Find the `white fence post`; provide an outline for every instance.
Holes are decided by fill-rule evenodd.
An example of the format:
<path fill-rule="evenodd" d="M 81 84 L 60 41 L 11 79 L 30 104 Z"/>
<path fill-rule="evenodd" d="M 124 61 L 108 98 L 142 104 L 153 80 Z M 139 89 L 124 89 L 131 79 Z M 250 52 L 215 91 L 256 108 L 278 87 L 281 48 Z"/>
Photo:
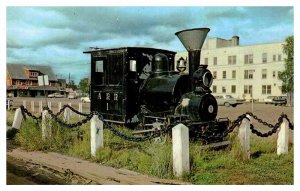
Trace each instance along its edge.
<path fill-rule="evenodd" d="M 7 99 L 7 110 L 10 110 L 10 101 L 11 100 Z"/>
<path fill-rule="evenodd" d="M 60 102 L 58 102 L 58 113 L 60 111 L 62 107 L 62 103 Z"/>
<path fill-rule="evenodd" d="M 13 122 L 12 127 L 18 129 L 20 129 L 21 124 L 23 117 L 22 113 L 21 108 L 17 108 L 19 109 L 16 109 Z"/>
<path fill-rule="evenodd" d="M 250 133 L 251 135 L 250 126 L 250 121 L 248 119 L 244 118 L 239 128 L 238 137 L 241 145 L 244 150 L 245 153 L 247 158 L 250 159 Z M 247 115 L 248 118 L 251 119 L 250 116 Z"/>
<path fill-rule="evenodd" d="M 23 104 L 24 108 L 27 108 L 26 104 L 26 100 L 23 100 Z"/>
<path fill-rule="evenodd" d="M 48 107 L 51 111 L 51 102 L 48 102 Z"/>
<path fill-rule="evenodd" d="M 43 112 L 42 110 L 42 137 L 44 140 L 49 137 L 51 137 L 52 125 L 51 117 L 49 113 L 48 114 L 48 110 L 44 110 Z"/>
<path fill-rule="evenodd" d="M 179 177 L 183 175 L 183 173 L 189 173 L 190 171 L 189 151 L 189 129 L 184 125 L 180 123 L 181 124 L 179 124 L 172 128 L 172 137 L 173 165 L 173 172 L 175 176 Z"/>
<path fill-rule="evenodd" d="M 104 146 L 103 139 L 103 121 L 100 120 L 97 115 L 94 115 L 91 120 L 91 127 L 90 125 L 91 131 L 91 155 L 95 157 L 96 156 L 96 152 L 98 148 L 102 148 Z"/>
<path fill-rule="evenodd" d="M 64 113 L 64 120 L 65 122 L 69 122 L 70 120 L 70 109 L 69 108 L 65 108 Z"/>
<path fill-rule="evenodd" d="M 70 110 L 69 113 L 70 119 L 72 117 L 72 113 L 70 109 L 68 110 Z M 72 104 L 70 103 L 67 104 L 71 107 L 72 107 Z"/>
<path fill-rule="evenodd" d="M 43 109 L 42 105 L 42 101 L 39 101 L 39 112 L 42 113 Z"/>
<path fill-rule="evenodd" d="M 78 108 L 79 112 L 83 113 L 82 112 L 82 103 L 78 103 Z M 83 116 L 79 115 L 80 118 Z"/>
<path fill-rule="evenodd" d="M 278 135 L 277 144 L 277 155 L 286 154 L 288 153 L 288 149 L 289 135 L 289 125 L 288 121 L 284 118 L 283 118 Z"/>
<path fill-rule="evenodd" d="M 35 104 L 34 106 L 34 101 L 31 101 L 31 112 L 34 112 L 35 107 L 34 109 Z"/>

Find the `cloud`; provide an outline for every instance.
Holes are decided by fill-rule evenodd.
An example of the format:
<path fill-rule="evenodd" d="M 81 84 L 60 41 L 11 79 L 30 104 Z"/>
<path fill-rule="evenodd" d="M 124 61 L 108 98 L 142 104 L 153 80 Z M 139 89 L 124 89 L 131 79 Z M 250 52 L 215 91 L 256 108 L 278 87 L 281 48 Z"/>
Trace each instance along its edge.
<path fill-rule="evenodd" d="M 82 54 L 82 51 L 92 46 L 96 46 L 105 48 L 127 46 L 143 46 L 167 49 L 175 51 L 184 49 L 174 33 L 187 28 L 209 27 L 211 30 L 208 36 L 213 37 L 230 38 L 234 35 L 240 36 L 241 43 L 249 44 L 258 43 L 263 43 L 282 40 L 288 35 L 293 34 L 293 7 L 7 7 L 7 58 L 8 62 L 25 62 L 29 64 L 51 64 L 57 73 L 68 72 L 71 67 L 74 72 L 74 79 L 79 80 L 83 74 L 87 74 L 90 66 L 85 64 L 90 61 L 88 55 Z"/>

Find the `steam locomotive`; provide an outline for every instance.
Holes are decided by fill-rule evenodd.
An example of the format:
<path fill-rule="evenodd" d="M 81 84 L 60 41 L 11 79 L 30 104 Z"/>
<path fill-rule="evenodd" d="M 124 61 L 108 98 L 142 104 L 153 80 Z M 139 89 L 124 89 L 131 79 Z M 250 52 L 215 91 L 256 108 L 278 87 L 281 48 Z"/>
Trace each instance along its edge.
<path fill-rule="evenodd" d="M 200 65 L 200 55 L 202 46 L 210 28 L 195 28 L 177 32 L 175 34 L 180 40 L 188 51 L 189 59 L 189 74 L 183 74 L 183 60 L 178 61 L 175 72 L 174 62 L 176 53 L 171 51 L 153 48 L 133 47 L 126 47 L 110 49 L 103 49 L 97 48 L 83 52 L 91 55 L 91 86 L 90 90 L 91 102 L 91 111 L 97 111 L 101 113 L 106 121 L 123 125 L 137 129 L 141 128 L 146 129 L 164 128 L 170 124 L 183 123 L 187 124 L 192 135 L 198 133 L 202 134 L 206 132 L 219 133 L 225 131 L 229 123 L 229 119 L 216 119 L 218 108 L 216 100 L 212 94 L 210 89 L 213 79 L 211 72 L 207 69 L 207 65 Z"/>

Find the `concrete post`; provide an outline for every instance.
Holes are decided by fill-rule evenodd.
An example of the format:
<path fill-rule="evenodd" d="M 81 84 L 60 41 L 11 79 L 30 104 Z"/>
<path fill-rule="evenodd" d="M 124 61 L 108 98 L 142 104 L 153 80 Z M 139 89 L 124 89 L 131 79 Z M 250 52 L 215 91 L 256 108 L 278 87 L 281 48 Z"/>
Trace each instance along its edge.
<path fill-rule="evenodd" d="M 23 100 L 23 104 L 24 108 L 28 108 L 26 106 L 26 100 Z"/>
<path fill-rule="evenodd" d="M 70 109 L 70 111 L 69 116 L 72 117 L 72 113 Z M 72 104 L 70 103 L 67 104 L 71 107 L 72 107 Z"/>
<path fill-rule="evenodd" d="M 103 139 L 103 122 L 99 119 L 97 115 L 94 115 L 91 120 L 91 127 L 90 125 L 91 131 L 91 155 L 95 157 L 96 156 L 96 152 L 98 148 L 102 148 L 104 146 Z"/>
<path fill-rule="evenodd" d="M 184 125 L 180 123 L 181 124 L 179 124 L 172 128 L 172 132 L 173 158 L 173 172 L 175 176 L 179 177 L 183 175 L 183 173 L 189 173 L 190 171 L 189 151 L 189 128 Z"/>
<path fill-rule="evenodd" d="M 62 107 L 62 103 L 60 102 L 58 102 L 58 113 L 60 111 Z"/>
<path fill-rule="evenodd" d="M 42 101 L 39 101 L 39 112 L 42 113 L 43 109 L 42 105 Z"/>
<path fill-rule="evenodd" d="M 78 108 L 79 112 L 83 113 L 82 112 L 82 103 L 78 103 Z M 79 115 L 80 118 L 83 116 Z"/>
<path fill-rule="evenodd" d="M 51 117 L 47 110 L 44 110 L 42 113 L 42 137 L 44 140 L 49 137 L 51 137 L 52 126 Z"/>
<path fill-rule="evenodd" d="M 34 112 L 34 101 L 31 101 L 31 112 Z"/>
<path fill-rule="evenodd" d="M 69 108 L 65 108 L 64 113 L 64 120 L 65 122 L 69 122 L 70 120 L 70 109 Z"/>
<path fill-rule="evenodd" d="M 10 110 L 10 101 L 11 100 L 7 99 L 7 110 Z"/>
<path fill-rule="evenodd" d="M 277 155 L 286 154 L 288 153 L 288 149 L 289 135 L 289 125 L 288 121 L 284 118 L 282 123 L 281 124 L 280 129 L 278 134 L 277 145 Z"/>
<path fill-rule="evenodd" d="M 250 133 L 251 135 L 250 126 L 250 122 L 249 120 L 245 118 L 242 122 L 239 128 L 238 137 L 241 145 L 245 152 L 246 157 L 249 159 L 250 159 Z M 250 116 L 246 116 L 249 118 L 250 120 Z"/>
<path fill-rule="evenodd" d="M 48 107 L 51 111 L 51 102 L 48 102 Z"/>
<path fill-rule="evenodd" d="M 13 122 L 12 127 L 18 129 L 20 129 L 21 124 L 23 117 L 21 110 L 21 108 L 17 108 L 19 109 L 16 109 Z"/>

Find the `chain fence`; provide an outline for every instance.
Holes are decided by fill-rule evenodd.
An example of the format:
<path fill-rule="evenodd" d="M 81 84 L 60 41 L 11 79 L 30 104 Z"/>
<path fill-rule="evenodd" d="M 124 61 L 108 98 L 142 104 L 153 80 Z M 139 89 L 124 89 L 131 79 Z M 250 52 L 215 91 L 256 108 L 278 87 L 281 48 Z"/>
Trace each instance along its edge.
<path fill-rule="evenodd" d="M 73 108 L 69 105 L 64 105 L 56 114 L 50 109 L 48 107 L 44 107 L 44 110 L 47 110 L 50 115 L 55 121 L 61 125 L 69 128 L 73 128 L 81 126 L 91 120 L 94 115 L 98 116 L 99 120 L 103 121 L 104 127 L 108 129 L 115 135 L 121 138 L 129 141 L 140 142 L 149 140 L 166 135 L 176 124 L 170 124 L 166 127 L 159 130 L 157 129 L 153 131 L 147 135 L 139 136 L 131 136 L 121 132 L 110 123 L 104 119 L 102 115 L 98 111 L 93 111 L 89 114 L 80 112 Z M 205 140 L 216 139 L 220 139 L 224 138 L 229 134 L 237 127 L 241 125 L 243 119 L 248 119 L 250 122 L 249 116 L 251 117 L 259 123 L 270 128 L 271 130 L 264 133 L 255 128 L 251 123 L 250 128 L 252 133 L 260 137 L 268 137 L 276 133 L 282 123 L 284 118 L 288 121 L 289 125 L 289 129 L 294 130 L 294 125 L 290 121 L 287 115 L 282 113 L 278 119 L 278 122 L 274 125 L 262 120 L 251 112 L 248 112 L 239 116 L 238 116 L 224 132 L 218 134 L 213 132 L 205 132 L 197 136 Z M 73 123 L 68 123 L 65 121 L 60 119 L 59 116 L 68 108 L 73 112 L 81 116 L 86 117 L 77 122 Z M 24 118 L 26 121 L 26 115 L 30 117 L 38 122 L 42 120 L 42 113 L 39 117 L 34 115 L 30 112 L 23 106 L 21 106 L 21 111 Z M 190 123 L 185 123 L 186 126 L 190 127 Z"/>

